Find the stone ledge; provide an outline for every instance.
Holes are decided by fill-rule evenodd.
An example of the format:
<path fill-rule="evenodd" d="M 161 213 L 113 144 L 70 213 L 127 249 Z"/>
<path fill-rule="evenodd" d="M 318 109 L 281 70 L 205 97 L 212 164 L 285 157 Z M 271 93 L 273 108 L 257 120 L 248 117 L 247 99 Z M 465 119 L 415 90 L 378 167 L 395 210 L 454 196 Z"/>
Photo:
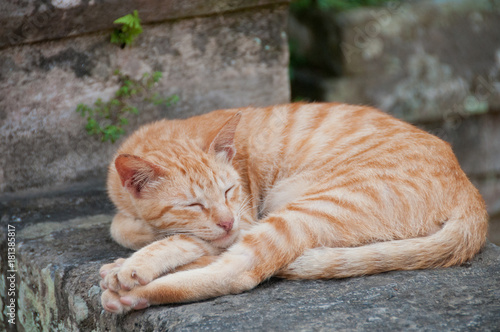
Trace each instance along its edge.
<path fill-rule="evenodd" d="M 69 0 L 54 0 L 48 1 L 36 0 L 28 2 L 17 0 L 0 3 L 0 49 L 7 46 L 78 35 L 86 33 L 110 29 L 114 28 L 113 21 L 118 18 L 132 12 L 138 10 L 143 23 L 148 23 L 192 17 L 220 14 L 226 12 L 251 8 L 267 5 L 288 3 L 288 0 L 227 0 L 223 1 L 217 0 L 194 0 L 189 1 L 175 0 L 115 0 L 93 1 Z"/>
<path fill-rule="evenodd" d="M 108 231 L 111 215 L 102 214 L 73 219 L 62 222 L 43 221 L 23 228 L 21 224 L 11 223 L 17 227 L 18 295 L 17 328 L 21 330 L 80 331 L 100 330 L 121 331 L 150 331 L 227 330 L 272 330 L 276 331 L 315 330 L 368 330 L 372 331 L 411 330 L 467 331 L 473 330 L 492 331 L 497 329 L 500 312 L 498 277 L 500 270 L 500 248 L 490 243 L 472 262 L 462 266 L 444 269 L 384 273 L 379 275 L 326 281 L 289 281 L 273 279 L 248 292 L 190 304 L 160 306 L 118 317 L 101 310 L 98 270 L 101 265 L 119 257 L 126 256 L 131 252 L 120 247 L 109 238 Z M 8 229 L 3 221 L 2 232 Z M 6 299 L 2 292 L 3 304 Z M 7 237 L 2 234 L 2 242 Z"/>

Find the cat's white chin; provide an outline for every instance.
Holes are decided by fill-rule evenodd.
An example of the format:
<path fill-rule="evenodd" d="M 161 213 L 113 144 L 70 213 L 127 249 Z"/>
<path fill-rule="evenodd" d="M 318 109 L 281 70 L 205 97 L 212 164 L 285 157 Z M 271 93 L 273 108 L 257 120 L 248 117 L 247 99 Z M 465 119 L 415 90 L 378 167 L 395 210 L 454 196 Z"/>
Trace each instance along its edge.
<path fill-rule="evenodd" d="M 235 241 L 237 237 L 238 231 L 233 230 L 228 233 L 216 239 L 211 241 L 211 243 L 215 246 L 219 248 L 227 248 L 232 245 Z"/>

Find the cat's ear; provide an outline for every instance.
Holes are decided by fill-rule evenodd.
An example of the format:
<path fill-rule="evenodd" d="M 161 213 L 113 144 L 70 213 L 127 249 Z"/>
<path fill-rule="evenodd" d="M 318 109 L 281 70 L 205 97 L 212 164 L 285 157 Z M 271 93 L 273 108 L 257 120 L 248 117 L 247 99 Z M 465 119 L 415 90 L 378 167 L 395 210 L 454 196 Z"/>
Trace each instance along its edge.
<path fill-rule="evenodd" d="M 156 165 L 137 156 L 126 154 L 120 154 L 115 160 L 115 166 L 123 186 L 137 198 L 140 198 L 142 194 L 149 184 L 157 179 L 162 175 L 163 171 L 161 168 Z"/>
<path fill-rule="evenodd" d="M 230 162 L 233 158 L 236 153 L 236 149 L 234 143 L 234 139 L 237 126 L 241 118 L 241 112 L 238 112 L 227 121 L 219 131 L 216 136 L 211 143 L 209 148 L 209 152 L 222 157 L 225 161 Z"/>

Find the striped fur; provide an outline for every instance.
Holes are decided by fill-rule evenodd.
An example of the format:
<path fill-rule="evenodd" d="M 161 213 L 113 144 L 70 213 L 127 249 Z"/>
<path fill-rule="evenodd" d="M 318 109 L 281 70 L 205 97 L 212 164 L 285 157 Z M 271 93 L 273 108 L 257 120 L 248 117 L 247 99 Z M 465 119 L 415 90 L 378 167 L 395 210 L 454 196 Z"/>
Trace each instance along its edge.
<path fill-rule="evenodd" d="M 158 304 L 193 301 L 251 289 L 267 278 L 277 276 L 293 279 L 341 278 L 389 271 L 444 267 L 463 263 L 475 255 L 485 242 L 488 218 L 482 198 L 461 169 L 449 145 L 435 137 L 373 108 L 340 104 L 302 104 L 298 103 L 264 108 L 221 110 L 185 120 L 164 120 L 142 127 L 123 144 L 109 169 L 108 191 L 118 210 L 111 227 L 112 237 L 123 246 L 139 250 L 128 259 L 102 266 L 103 308 L 118 313 Z"/>

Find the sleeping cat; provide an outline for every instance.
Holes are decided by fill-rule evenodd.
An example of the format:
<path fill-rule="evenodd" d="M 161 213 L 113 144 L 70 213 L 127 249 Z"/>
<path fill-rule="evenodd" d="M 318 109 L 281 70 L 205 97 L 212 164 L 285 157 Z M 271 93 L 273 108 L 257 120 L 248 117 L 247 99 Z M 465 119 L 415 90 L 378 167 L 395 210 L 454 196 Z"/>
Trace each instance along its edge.
<path fill-rule="evenodd" d="M 461 169 L 449 145 L 434 136 L 372 108 L 339 104 L 304 104 L 299 103 L 271 107 L 221 110 L 184 120 L 163 120 L 142 127 L 124 142 L 110 166 L 108 184 L 109 195 L 118 209 L 111 226 L 112 237 L 123 246 L 138 250 L 130 258 L 118 260 L 101 268 L 102 304 L 107 311 L 122 313 L 158 304 L 193 301 L 250 290 L 271 276 L 295 279 L 341 278 L 397 270 L 408 270 L 450 266 L 463 263 L 475 255 L 485 242 L 488 218 L 482 198 Z"/>

